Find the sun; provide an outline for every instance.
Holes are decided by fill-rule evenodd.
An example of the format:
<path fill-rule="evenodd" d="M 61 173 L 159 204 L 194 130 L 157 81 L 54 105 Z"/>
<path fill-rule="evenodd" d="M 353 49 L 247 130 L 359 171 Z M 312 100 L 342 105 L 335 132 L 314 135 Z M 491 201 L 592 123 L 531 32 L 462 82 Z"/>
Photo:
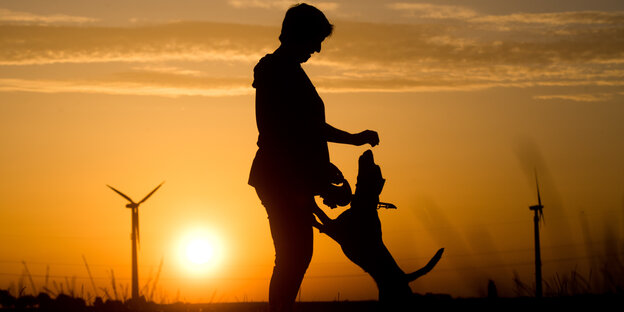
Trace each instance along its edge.
<path fill-rule="evenodd" d="M 188 243 L 186 247 L 186 255 L 188 260 L 193 263 L 199 265 L 209 263 L 212 259 L 214 255 L 214 251 L 213 244 L 204 238 L 195 238 Z"/>
<path fill-rule="evenodd" d="M 180 266 L 187 272 L 192 275 L 196 276 L 211 272 L 218 268 L 222 262 L 224 257 L 223 241 L 219 235 L 213 231 L 201 228 L 187 232 L 178 243 L 178 257 Z"/>

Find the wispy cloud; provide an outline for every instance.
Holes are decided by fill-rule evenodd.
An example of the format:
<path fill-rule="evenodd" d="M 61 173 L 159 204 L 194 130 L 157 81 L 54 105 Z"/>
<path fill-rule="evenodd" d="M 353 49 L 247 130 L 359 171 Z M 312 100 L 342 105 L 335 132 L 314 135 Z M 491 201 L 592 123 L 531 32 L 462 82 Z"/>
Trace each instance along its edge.
<path fill-rule="evenodd" d="M 474 17 L 478 15 L 477 12 L 467 7 L 450 5 L 440 5 L 428 3 L 414 3 L 399 2 L 387 5 L 392 9 L 400 11 L 405 15 L 419 18 L 442 19 L 465 19 Z"/>
<path fill-rule="evenodd" d="M 113 48 L 108 51 L 97 50 L 91 51 L 78 51 L 74 50 L 62 51 L 51 50 L 39 51 L 32 51 L 26 55 L 6 55 L 7 54 L 12 54 L 10 50 L 5 54 L 6 58 L 0 60 L 0 66 L 41 65 L 65 63 L 76 63 L 80 64 L 117 62 L 132 63 L 147 63 L 169 61 L 191 61 L 195 62 L 216 61 L 237 61 L 250 62 L 258 59 L 263 55 L 260 53 L 244 53 L 244 51 L 223 49 L 215 50 L 200 46 L 190 46 L 184 47 L 180 46 L 170 51 L 152 51 L 148 49 L 141 49 L 133 51 L 117 51 Z"/>
<path fill-rule="evenodd" d="M 555 99 L 564 100 L 568 100 L 578 102 L 601 102 L 609 100 L 613 98 L 615 94 L 609 93 L 598 93 L 596 94 L 566 94 L 546 95 L 542 95 L 534 96 L 535 99 L 542 100 L 557 100 Z"/>
<path fill-rule="evenodd" d="M 584 87 L 586 96 L 557 96 L 568 92 L 554 91 L 555 96 L 539 95 L 535 98 L 595 101 L 609 98 L 601 94 L 617 94 L 624 86 L 624 22 L 620 23 L 614 14 L 569 14 L 562 12 L 554 19 L 571 21 L 555 31 L 544 23 L 527 28 L 514 28 L 513 33 L 498 27 L 485 27 L 477 22 L 453 23 L 374 24 L 338 21 L 335 34 L 323 44 L 323 53 L 316 55 L 305 65 L 319 89 L 325 92 L 394 92 L 471 91 L 497 87 L 514 88 L 555 88 Z M 277 39 L 278 27 L 216 23 L 173 23 L 163 25 L 119 28 L 30 25 L 0 25 L 0 32 L 5 35 L 0 43 L 0 67 L 10 68 L 11 72 L 55 64 L 70 64 L 84 66 L 85 70 L 98 64 L 114 63 L 121 70 L 116 74 L 107 73 L 98 78 L 92 75 L 54 84 L 52 79 L 41 82 L 35 75 L 31 86 L 23 76 L 2 75 L 0 90 L 38 90 L 34 86 L 50 86 L 40 90 L 84 90 L 89 86 L 101 92 L 132 92 L 132 85 L 141 94 L 170 92 L 175 95 L 241 94 L 249 91 L 252 68 L 259 58 L 275 49 L 279 43 Z M 205 63 L 221 66 L 235 66 L 238 71 L 233 72 L 228 68 L 216 72 Z M 113 91 L 116 82 L 122 84 L 117 91 Z M 466 12 L 455 16 L 468 16 Z"/>
<path fill-rule="evenodd" d="M 292 5 L 297 2 L 286 0 L 228 0 L 228 4 L 236 8 L 256 8 L 271 9 L 275 8 L 280 9 L 286 8 Z"/>
<path fill-rule="evenodd" d="M 67 63 L 91 63 L 114 62 L 142 63 L 175 60 L 202 61 L 213 60 L 250 62 L 258 59 L 262 52 L 271 46 L 273 40 L 268 34 L 275 31 L 266 27 L 208 23 L 174 23 L 166 25 L 122 28 L 90 27 L 51 27 L 31 25 L 24 26 L 14 25 L 0 25 L 0 32 L 5 35 L 0 44 L 0 65 L 25 65 Z"/>
<path fill-rule="evenodd" d="M 122 81 L 104 81 L 56 80 L 10 79 L 0 79 L 0 92 L 27 92 L 50 93 L 91 93 L 121 95 L 144 95 L 169 97 L 190 96 L 206 96 L 210 97 L 233 96 L 252 94 L 253 90 L 251 87 L 242 85 L 236 86 L 218 86 L 214 87 L 208 86 L 195 87 L 189 86 L 160 85 L 152 83 L 145 83 Z"/>
<path fill-rule="evenodd" d="M 556 25 L 562 25 L 581 24 L 588 25 L 611 24 L 622 24 L 624 21 L 624 12 L 583 11 L 565 12 L 539 13 L 518 13 L 498 15 L 491 15 L 483 14 L 466 6 L 456 5 L 443 5 L 427 3 L 415 3 L 397 2 L 388 4 L 389 8 L 400 12 L 400 14 L 414 18 L 427 19 L 456 19 L 472 23 L 494 23 L 498 24 L 509 23 Z"/>
<path fill-rule="evenodd" d="M 228 0 L 228 4 L 233 7 L 238 8 L 251 8 L 274 9 L 278 9 L 283 10 L 288 8 L 302 1 L 290 0 Z M 324 11 L 332 11 L 338 9 L 339 5 L 337 2 L 309 1 L 308 3 L 315 6 Z"/>
<path fill-rule="evenodd" d="M 88 17 L 74 16 L 65 15 L 61 14 L 43 15 L 36 14 L 25 12 L 21 12 L 0 8 L 0 22 L 21 23 L 49 24 L 62 23 L 79 23 L 77 24 L 97 22 L 98 19 Z"/>
<path fill-rule="evenodd" d="M 145 65 L 141 66 L 133 67 L 132 70 L 139 71 L 156 73 L 163 74 L 169 74 L 183 76 L 197 77 L 201 77 L 206 75 L 204 72 L 197 70 L 181 68 L 174 66 L 150 65 Z"/>
<path fill-rule="evenodd" d="M 624 12 L 611 12 L 589 11 L 582 11 L 578 12 L 567 12 L 545 13 L 520 13 L 504 15 L 485 15 L 472 18 L 468 21 L 475 22 L 508 23 L 541 24 L 552 25 L 570 25 L 574 24 L 589 25 L 615 25 L 624 23 Z"/>

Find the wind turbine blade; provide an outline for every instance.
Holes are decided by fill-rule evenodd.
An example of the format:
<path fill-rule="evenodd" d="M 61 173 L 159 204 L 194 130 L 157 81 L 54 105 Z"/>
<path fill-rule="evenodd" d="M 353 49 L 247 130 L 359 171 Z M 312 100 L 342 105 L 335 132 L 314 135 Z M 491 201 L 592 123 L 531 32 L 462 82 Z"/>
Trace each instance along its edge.
<path fill-rule="evenodd" d="M 149 197 L 163 185 L 164 181 L 159 185 L 141 200 L 138 204 L 140 204 L 147 200 Z"/>
<path fill-rule="evenodd" d="M 538 204 L 539 205 L 541 206 L 541 199 L 540 195 L 538 179 L 537 172 L 535 169 L 536 186 L 537 190 Z"/>
<path fill-rule="evenodd" d="M 134 204 L 134 201 L 129 197 L 116 189 L 109 185 L 107 185 L 107 186 L 120 195 L 129 201 Z"/>

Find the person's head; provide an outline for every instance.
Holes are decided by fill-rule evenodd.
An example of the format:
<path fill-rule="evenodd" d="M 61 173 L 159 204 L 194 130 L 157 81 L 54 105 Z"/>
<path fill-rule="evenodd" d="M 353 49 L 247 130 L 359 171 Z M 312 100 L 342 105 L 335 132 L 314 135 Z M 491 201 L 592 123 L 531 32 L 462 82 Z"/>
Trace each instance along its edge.
<path fill-rule="evenodd" d="M 290 8 L 286 13 L 282 26 L 281 32 L 279 39 L 283 46 L 288 46 L 297 50 L 304 62 L 315 52 L 320 52 L 322 42 L 326 37 L 330 36 L 333 30 L 333 26 L 319 9 L 304 3 L 300 3 Z"/>

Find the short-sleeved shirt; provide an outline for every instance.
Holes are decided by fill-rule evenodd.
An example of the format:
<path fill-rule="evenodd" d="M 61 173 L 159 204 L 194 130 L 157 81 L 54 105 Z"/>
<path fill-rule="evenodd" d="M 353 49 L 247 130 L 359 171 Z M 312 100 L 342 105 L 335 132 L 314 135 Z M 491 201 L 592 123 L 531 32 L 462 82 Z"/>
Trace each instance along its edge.
<path fill-rule="evenodd" d="M 268 54 L 260 60 L 254 69 L 254 81 L 252 85 L 256 90 L 256 119 L 259 135 L 257 144 L 258 150 L 253 162 L 248 182 L 251 186 L 275 188 L 283 187 L 287 190 L 298 190 L 317 193 L 324 182 L 329 164 L 329 156 L 325 128 L 326 123 L 324 104 L 313 85 L 299 63 L 274 54 Z"/>

